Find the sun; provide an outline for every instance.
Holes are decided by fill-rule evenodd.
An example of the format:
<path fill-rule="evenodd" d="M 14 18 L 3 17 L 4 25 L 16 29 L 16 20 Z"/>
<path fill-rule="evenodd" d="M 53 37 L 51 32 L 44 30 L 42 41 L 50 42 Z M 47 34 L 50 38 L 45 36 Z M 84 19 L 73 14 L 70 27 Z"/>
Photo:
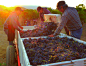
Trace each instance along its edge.
<path fill-rule="evenodd" d="M 7 7 L 12 7 L 16 5 L 8 4 L 3 5 Z"/>
<path fill-rule="evenodd" d="M 1 2 L 0 0 L 0 5 L 3 5 L 7 7 L 12 7 L 16 5 L 16 2 L 13 0 L 2 0 Z"/>

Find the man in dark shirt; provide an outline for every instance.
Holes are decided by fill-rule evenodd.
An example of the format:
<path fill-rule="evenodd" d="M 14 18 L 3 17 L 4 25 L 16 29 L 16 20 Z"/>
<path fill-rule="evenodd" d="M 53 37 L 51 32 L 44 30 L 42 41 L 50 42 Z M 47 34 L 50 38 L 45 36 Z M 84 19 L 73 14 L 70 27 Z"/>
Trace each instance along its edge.
<path fill-rule="evenodd" d="M 78 13 L 76 9 L 72 7 L 68 7 L 66 3 L 65 5 L 65 1 L 59 1 L 57 4 L 57 9 L 61 12 L 63 13 L 61 19 L 61 21 L 58 27 L 54 33 L 54 34 L 48 36 L 53 37 L 55 37 L 53 36 L 59 35 L 59 34 L 65 25 L 66 27 L 67 25 L 67 29 L 68 28 L 70 32 L 70 36 L 80 39 L 82 32 L 82 26 Z"/>
<path fill-rule="evenodd" d="M 44 14 L 51 14 L 51 13 L 47 8 L 39 7 L 41 6 L 37 7 L 37 12 L 38 10 L 41 21 L 41 24 L 45 23 L 44 22 Z"/>

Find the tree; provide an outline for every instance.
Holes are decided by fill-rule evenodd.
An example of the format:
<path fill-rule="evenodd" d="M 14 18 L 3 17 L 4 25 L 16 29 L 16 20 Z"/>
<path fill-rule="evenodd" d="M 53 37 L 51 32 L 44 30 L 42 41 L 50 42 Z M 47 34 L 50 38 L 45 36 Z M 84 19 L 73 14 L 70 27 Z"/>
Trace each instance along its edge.
<path fill-rule="evenodd" d="M 76 8 L 80 8 L 85 9 L 85 5 L 83 4 L 78 4 L 80 5 L 76 6 Z"/>
<path fill-rule="evenodd" d="M 80 5 L 76 6 L 76 10 L 77 10 L 82 24 L 86 22 L 86 14 L 85 10 L 86 12 L 85 5 L 83 4 L 78 4 Z"/>

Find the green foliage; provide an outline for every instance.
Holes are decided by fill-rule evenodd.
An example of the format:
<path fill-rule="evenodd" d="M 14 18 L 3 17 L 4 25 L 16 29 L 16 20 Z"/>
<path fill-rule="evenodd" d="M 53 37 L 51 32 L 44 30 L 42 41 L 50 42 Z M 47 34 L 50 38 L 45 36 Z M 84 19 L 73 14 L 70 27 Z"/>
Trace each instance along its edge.
<path fill-rule="evenodd" d="M 63 14 L 58 10 L 52 10 L 52 13 L 55 14 Z"/>
<path fill-rule="evenodd" d="M 78 4 L 80 5 L 76 6 L 76 10 L 78 11 L 79 16 L 82 23 L 82 24 L 85 23 L 86 23 L 86 10 L 84 5 L 82 4 Z"/>
<path fill-rule="evenodd" d="M 85 5 L 83 4 L 78 4 L 80 5 L 76 6 L 76 8 L 80 8 L 85 9 Z"/>
<path fill-rule="evenodd" d="M 53 14 L 63 14 L 58 10 L 53 9 L 49 8 L 46 8 Z"/>
<path fill-rule="evenodd" d="M 3 5 L 0 5 L 0 11 L 2 11 L 6 9 L 7 7 Z"/>
<path fill-rule="evenodd" d="M 83 10 L 79 10 L 81 11 L 78 11 L 81 21 L 82 20 L 86 19 L 86 12 Z"/>
<path fill-rule="evenodd" d="M 8 16 L 9 16 L 10 12 L 8 11 L 0 11 L 0 24 L 4 24 L 5 21 Z"/>
<path fill-rule="evenodd" d="M 40 16 L 39 15 L 37 11 L 38 10 L 26 9 L 22 14 L 23 18 L 26 19 L 28 18 L 29 20 L 36 19 Z"/>

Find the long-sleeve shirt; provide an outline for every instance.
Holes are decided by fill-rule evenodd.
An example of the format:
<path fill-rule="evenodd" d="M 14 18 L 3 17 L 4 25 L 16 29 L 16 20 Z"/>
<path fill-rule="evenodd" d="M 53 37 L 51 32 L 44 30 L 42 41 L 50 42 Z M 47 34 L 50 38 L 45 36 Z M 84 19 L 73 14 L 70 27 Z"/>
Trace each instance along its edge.
<path fill-rule="evenodd" d="M 20 28 L 18 27 L 22 27 L 21 26 L 18 20 L 19 19 L 18 15 L 14 12 L 12 12 L 8 17 L 5 22 L 4 25 L 4 29 L 11 29 L 7 26 L 10 25 L 14 27 L 12 28 L 19 30 L 20 32 Z"/>
<path fill-rule="evenodd" d="M 82 28 L 82 26 L 78 13 L 76 9 L 72 7 L 68 7 L 64 12 L 62 15 L 60 24 L 58 26 L 54 34 L 52 35 L 58 35 L 60 33 L 64 26 L 68 26 L 66 27 L 70 30 L 69 31 L 79 30 L 78 29 Z"/>
<path fill-rule="evenodd" d="M 51 14 L 51 13 L 47 8 L 43 8 L 43 13 L 39 13 L 39 14 L 41 21 L 44 21 L 44 14 Z"/>

